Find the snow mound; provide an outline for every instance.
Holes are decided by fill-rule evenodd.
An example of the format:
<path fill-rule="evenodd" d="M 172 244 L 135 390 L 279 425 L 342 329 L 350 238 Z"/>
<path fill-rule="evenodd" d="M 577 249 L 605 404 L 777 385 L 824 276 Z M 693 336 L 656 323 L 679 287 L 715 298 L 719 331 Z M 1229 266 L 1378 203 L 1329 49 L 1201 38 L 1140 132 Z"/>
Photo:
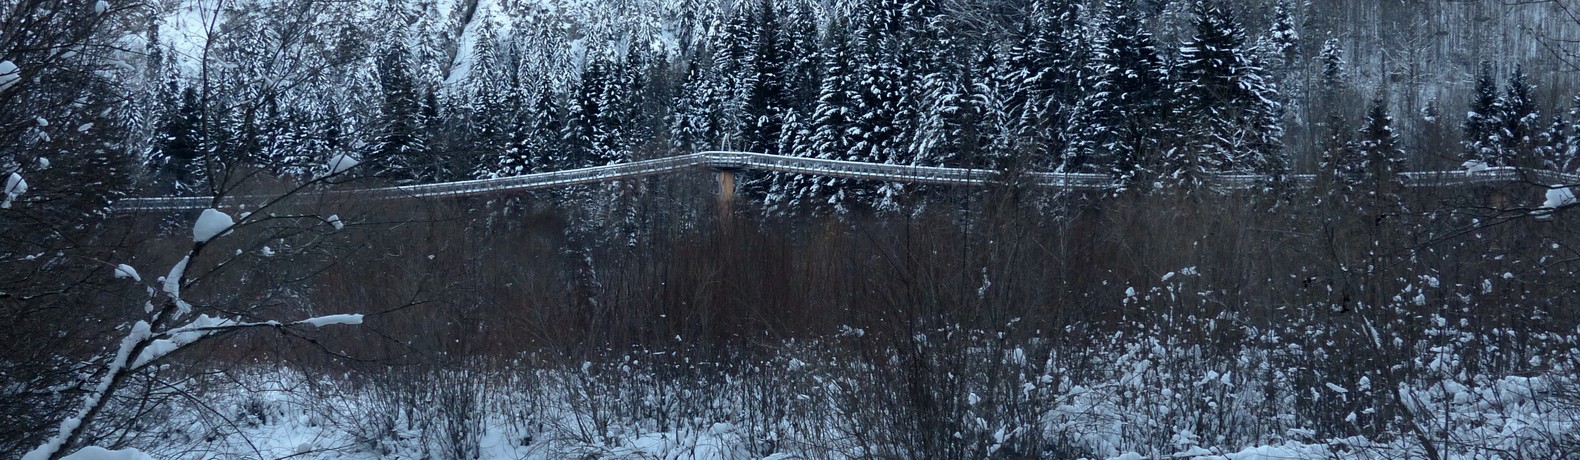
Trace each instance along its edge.
<path fill-rule="evenodd" d="M 1555 209 L 1576 204 L 1577 199 L 1571 188 L 1564 187 L 1549 189 L 1546 194 L 1546 200 L 1542 206 L 1544 208 Z"/>
<path fill-rule="evenodd" d="M 20 78 L 20 69 L 10 60 L 0 61 L 0 92 L 13 86 Z"/>
<path fill-rule="evenodd" d="M 1575 205 L 1580 202 L 1576 197 L 1572 189 L 1568 187 L 1557 187 L 1549 189 L 1546 193 L 1545 200 L 1542 205 L 1530 213 L 1535 215 L 1537 219 L 1542 220 L 1550 219 L 1555 211 L 1560 208 Z"/>
<path fill-rule="evenodd" d="M 127 278 L 140 283 L 142 281 L 137 271 L 132 267 L 126 264 L 119 264 L 114 270 L 114 277 L 117 279 Z"/>
<path fill-rule="evenodd" d="M 154 460 L 153 457 L 143 453 L 139 450 L 130 448 L 118 450 L 110 450 L 95 446 L 89 446 L 62 458 L 62 460 Z"/>
<path fill-rule="evenodd" d="M 10 208 L 12 202 L 28 190 L 28 185 L 22 176 L 17 173 L 13 172 L 9 176 L 6 182 L 3 199 L 0 199 L 0 208 Z"/>
<path fill-rule="evenodd" d="M 363 314 L 337 314 L 305 319 L 298 323 L 319 327 L 323 327 L 333 325 L 357 325 L 362 323 L 363 319 Z"/>
<path fill-rule="evenodd" d="M 353 156 L 345 153 L 338 153 L 330 159 L 329 163 L 331 174 L 339 174 L 359 164 L 359 160 Z"/>
<path fill-rule="evenodd" d="M 204 243 L 219 235 L 229 229 L 234 224 L 234 220 L 228 215 L 213 208 L 205 209 L 195 224 L 193 230 L 194 242 L 200 243 Z"/>

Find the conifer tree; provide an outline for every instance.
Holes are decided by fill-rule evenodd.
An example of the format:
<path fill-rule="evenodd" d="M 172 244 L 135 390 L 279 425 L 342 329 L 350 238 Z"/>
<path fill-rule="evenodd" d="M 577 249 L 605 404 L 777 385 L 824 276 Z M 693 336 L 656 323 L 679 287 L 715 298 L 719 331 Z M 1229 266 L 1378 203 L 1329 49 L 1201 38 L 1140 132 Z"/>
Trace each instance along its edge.
<path fill-rule="evenodd" d="M 159 154 L 164 160 L 163 168 L 171 186 L 171 192 L 177 195 L 197 193 L 206 188 L 206 169 L 203 165 L 200 157 L 204 144 L 199 129 L 202 122 L 202 108 L 197 94 L 194 88 L 188 87 L 178 91 L 181 95 L 179 109 L 169 113 L 160 131 Z M 170 86 L 174 87 L 177 83 L 172 82 Z"/>
<path fill-rule="evenodd" d="M 1498 103 L 1499 111 L 1498 120 L 1501 124 L 1498 136 L 1498 155 L 1494 164 L 1505 166 L 1538 167 L 1541 163 L 1536 153 L 1539 135 L 1542 131 L 1539 114 L 1532 93 L 1534 89 L 1528 82 L 1528 78 L 1521 66 L 1516 65 L 1510 77 L 1506 91 Z"/>
<path fill-rule="evenodd" d="M 1080 2 L 1069 0 L 1035 0 L 1021 39 L 1009 52 L 1010 81 L 1016 83 L 1006 107 L 1017 124 L 1017 135 L 1030 145 L 1035 158 L 1026 166 L 1073 171 L 1084 167 L 1086 152 L 1069 149 L 1071 120 L 1083 95 L 1081 83 L 1089 51 L 1084 31 L 1080 23 L 1081 9 Z"/>
<path fill-rule="evenodd" d="M 1548 127 L 1541 135 L 1539 139 L 1538 155 L 1541 161 L 1541 168 L 1552 171 L 1565 171 L 1569 161 L 1566 156 L 1569 152 L 1569 144 L 1570 140 L 1568 135 L 1569 125 L 1562 115 L 1555 115 Z"/>
<path fill-rule="evenodd" d="M 1158 174 L 1167 136 L 1166 122 L 1170 97 L 1167 70 L 1154 38 L 1146 29 L 1128 0 L 1109 0 L 1104 7 L 1104 21 L 1100 27 L 1101 41 L 1093 67 L 1093 90 L 1083 103 L 1082 140 L 1074 146 L 1096 160 L 1124 187 L 1149 186 Z"/>
<path fill-rule="evenodd" d="M 379 62 L 378 69 L 383 98 L 380 108 L 379 132 L 375 154 L 369 160 L 373 174 L 401 184 L 417 183 L 421 177 L 417 170 L 428 150 L 423 102 L 420 98 L 416 83 L 409 72 L 411 61 L 404 45 L 397 40 L 394 45 L 384 53 Z"/>
<path fill-rule="evenodd" d="M 624 89 L 620 87 L 618 76 L 604 59 L 599 58 L 588 63 L 584 69 L 568 110 L 564 141 L 569 154 L 567 168 L 577 168 L 613 164 L 627 160 L 628 152 L 623 142 L 620 124 L 623 119 L 620 113 L 621 103 L 625 100 Z"/>
<path fill-rule="evenodd" d="M 829 28 L 826 43 L 820 55 L 823 72 L 816 109 L 808 128 L 810 132 L 808 155 L 823 159 L 845 160 L 850 158 L 857 141 L 850 133 L 855 126 L 858 78 L 852 65 L 855 56 L 846 23 L 843 18 L 836 18 Z M 846 188 L 848 181 L 829 177 L 810 177 L 804 186 L 794 191 L 798 203 L 814 207 L 815 211 L 844 212 L 852 210 Z"/>
<path fill-rule="evenodd" d="M 1286 172 L 1287 164 L 1281 145 L 1282 126 L 1276 91 L 1253 53 L 1246 49 L 1244 31 L 1227 11 L 1211 0 L 1202 0 L 1195 5 L 1196 26 L 1194 36 L 1182 47 L 1175 91 L 1179 103 L 1174 112 L 1183 127 L 1179 141 L 1169 152 L 1164 174 L 1173 181 L 1188 187 L 1199 183 L 1204 173 L 1225 172 L 1256 172 L 1278 182 Z"/>
<path fill-rule="evenodd" d="M 671 143 L 676 155 L 721 148 L 720 143 L 723 136 L 724 122 L 723 117 L 724 89 L 718 85 L 718 80 L 709 71 L 709 66 L 701 60 L 699 52 L 690 59 L 685 80 L 676 101 L 674 114 L 671 121 Z"/>
<path fill-rule="evenodd" d="M 1499 117 L 1503 113 L 1499 103 L 1498 90 L 1491 62 L 1483 62 L 1477 78 L 1469 109 L 1463 127 L 1464 145 L 1465 149 L 1461 157 L 1468 162 L 1478 162 L 1492 166 L 1501 166 L 1498 150 L 1500 143 L 1499 139 L 1502 122 Z"/>
<path fill-rule="evenodd" d="M 1364 126 L 1360 133 L 1358 147 L 1360 164 L 1349 167 L 1355 182 L 1364 193 L 1360 201 L 1373 214 L 1389 213 L 1403 205 L 1399 193 L 1403 188 L 1404 153 L 1402 143 L 1393 125 L 1393 119 L 1388 110 L 1387 102 L 1381 89 L 1369 106 Z"/>

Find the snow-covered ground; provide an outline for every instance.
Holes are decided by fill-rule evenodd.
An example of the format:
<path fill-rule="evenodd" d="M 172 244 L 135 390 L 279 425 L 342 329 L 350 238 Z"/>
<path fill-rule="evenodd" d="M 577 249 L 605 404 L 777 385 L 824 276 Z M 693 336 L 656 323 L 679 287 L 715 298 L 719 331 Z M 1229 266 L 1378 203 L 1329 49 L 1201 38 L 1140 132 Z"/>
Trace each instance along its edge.
<path fill-rule="evenodd" d="M 1358 381 L 1333 380 L 1314 385 L 1296 375 L 1324 375 L 1318 359 L 1302 362 L 1300 347 L 1265 334 L 1250 341 L 1260 343 L 1223 355 L 1164 336 L 1142 333 L 1091 341 L 1090 349 L 1057 351 L 1034 339 L 1022 347 L 977 340 L 949 346 L 918 335 L 916 344 L 936 354 L 924 359 L 930 370 L 915 374 L 898 355 L 876 364 L 840 351 L 853 337 L 831 339 L 820 345 L 792 344 L 755 364 L 705 365 L 662 352 L 633 353 L 597 364 L 555 365 L 540 360 L 390 368 L 371 373 L 312 373 L 285 368 L 231 368 L 220 378 L 199 379 L 178 390 L 196 397 L 146 426 L 130 445 L 156 458 L 301 458 L 308 459 L 437 458 L 530 459 L 575 458 L 653 458 L 676 459 L 921 457 L 941 453 L 962 457 L 1149 459 L 1370 459 L 1427 458 L 1428 447 L 1446 459 L 1562 458 L 1580 448 L 1580 395 L 1575 394 L 1574 350 L 1536 359 L 1547 371 L 1523 376 L 1468 372 L 1461 347 L 1422 349 L 1419 358 L 1394 366 L 1395 388 L 1363 375 Z M 1326 414 L 1340 426 L 1325 426 L 1311 414 L 1354 407 L 1355 412 Z M 943 434 L 942 444 L 926 444 L 926 433 Z M 920 398 L 906 382 L 924 383 Z M 1397 411 L 1377 401 L 1402 401 Z M 1384 426 L 1367 437 L 1363 425 Z"/>

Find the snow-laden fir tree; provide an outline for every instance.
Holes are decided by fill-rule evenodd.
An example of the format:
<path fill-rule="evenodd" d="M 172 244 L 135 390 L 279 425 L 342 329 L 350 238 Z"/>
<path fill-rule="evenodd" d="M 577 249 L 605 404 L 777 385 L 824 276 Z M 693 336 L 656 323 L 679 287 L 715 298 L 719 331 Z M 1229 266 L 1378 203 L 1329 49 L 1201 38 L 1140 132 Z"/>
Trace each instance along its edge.
<path fill-rule="evenodd" d="M 1561 114 L 1554 116 L 1548 127 L 1539 137 L 1537 150 L 1542 169 L 1561 172 L 1566 170 L 1569 161 L 1566 157 L 1569 150 L 1569 141 L 1568 132 L 1570 125 Z"/>
<path fill-rule="evenodd" d="M 563 169 L 563 151 L 560 147 L 560 139 L 563 128 L 556 97 L 547 85 L 539 89 L 532 105 L 518 110 L 513 118 L 509 143 L 500 155 L 495 168 L 490 177 L 504 177 L 553 171 Z"/>
<path fill-rule="evenodd" d="M 1470 104 L 1463 126 L 1463 140 L 1464 150 L 1461 157 L 1468 162 L 1477 162 L 1492 166 L 1503 166 L 1499 152 L 1501 128 L 1503 123 L 1500 117 L 1502 110 L 1500 106 L 1497 85 L 1491 62 L 1483 62 L 1477 77 Z"/>
<path fill-rule="evenodd" d="M 1540 166 L 1540 160 L 1537 155 L 1538 137 L 1542 131 L 1540 115 L 1532 94 L 1534 90 L 1522 66 L 1516 65 L 1510 75 L 1506 91 L 1498 102 L 1499 113 L 1497 121 L 1500 122 L 1496 160 L 1492 164 L 1525 167 L 1531 168 Z"/>
<path fill-rule="evenodd" d="M 1085 29 L 1081 25 L 1082 8 L 1080 2 L 1072 0 L 1035 0 L 1021 32 L 1021 39 L 1008 51 L 1009 79 L 1014 85 L 1007 104 L 1011 119 L 1016 123 L 1015 135 L 1021 139 L 1022 150 L 1032 155 L 1021 167 L 1070 171 L 1082 169 L 1086 162 L 1085 152 L 1069 149 L 1071 120 L 1084 93 L 1081 84 L 1089 53 Z"/>
<path fill-rule="evenodd" d="M 1555 150 L 1558 157 L 1554 162 L 1558 164 L 1560 172 L 1571 173 L 1580 172 L 1580 94 L 1573 97 L 1568 114 L 1570 127 L 1565 131 L 1563 148 Z"/>
<path fill-rule="evenodd" d="M 1357 191 L 1364 192 L 1358 198 L 1358 204 L 1366 208 L 1366 212 L 1378 216 L 1395 212 L 1403 206 L 1399 193 L 1403 190 L 1404 152 L 1403 145 L 1393 123 L 1383 91 L 1379 89 L 1379 93 L 1370 103 L 1359 138 L 1358 149 L 1359 164 L 1346 166 L 1348 178 Z"/>
<path fill-rule="evenodd" d="M 1255 51 L 1246 49 L 1245 32 L 1228 11 L 1212 0 L 1202 0 L 1195 4 L 1195 34 L 1182 48 L 1175 74 L 1177 105 L 1173 111 L 1180 128 L 1178 142 L 1166 156 L 1163 174 L 1169 181 L 1188 187 L 1199 185 L 1206 174 L 1225 172 L 1258 173 L 1277 183 L 1287 174 L 1287 161 L 1281 145 L 1282 127 L 1280 123 L 1281 114 L 1275 86 L 1259 63 Z"/>
<path fill-rule="evenodd" d="M 1273 19 L 1268 35 L 1271 46 L 1267 51 L 1279 59 L 1280 69 L 1287 73 L 1300 62 L 1300 35 L 1296 25 L 1295 10 L 1297 6 L 1290 0 L 1279 0 L 1274 4 Z"/>
<path fill-rule="evenodd" d="M 712 38 L 714 55 L 711 61 L 713 67 L 712 74 L 718 78 L 723 102 L 721 109 L 724 116 L 722 130 L 724 143 L 718 148 L 728 149 L 741 148 L 735 144 L 740 141 L 746 120 L 742 112 L 752 85 L 755 37 L 751 9 L 741 4 L 726 20 Z"/>
<path fill-rule="evenodd" d="M 604 57 L 590 59 L 584 68 L 567 111 L 567 119 L 565 125 L 564 146 L 567 150 L 567 168 L 578 168 L 607 165 L 622 162 L 629 158 L 621 130 L 623 119 L 622 112 L 625 88 L 621 86 L 620 77 Z"/>
<path fill-rule="evenodd" d="M 405 45 L 397 39 L 381 56 L 378 63 L 378 74 L 382 92 L 377 139 L 374 152 L 367 160 L 369 170 L 375 175 L 399 184 L 417 183 L 421 177 L 417 170 L 428 150 L 423 104 L 417 84 L 410 72 L 413 63 Z"/>
<path fill-rule="evenodd" d="M 938 59 L 958 65 L 935 65 L 932 72 L 922 77 L 923 106 L 914 143 L 915 154 L 924 164 L 960 167 L 1006 169 L 1010 159 L 999 155 L 1003 150 L 995 148 L 1003 125 L 1000 117 L 1004 114 L 1002 93 L 999 83 L 1005 80 L 993 76 L 1004 70 L 992 43 L 972 44 L 963 43 L 952 47 Z"/>
<path fill-rule="evenodd" d="M 783 20 L 784 25 L 782 42 L 785 50 L 784 88 L 786 92 L 785 99 L 791 108 L 801 115 L 802 120 L 810 119 L 818 98 L 821 79 L 821 68 L 819 59 L 821 46 L 816 15 L 805 2 L 796 2 Z"/>
<path fill-rule="evenodd" d="M 726 93 L 716 76 L 709 71 L 709 66 L 701 57 L 703 53 L 695 53 L 687 66 L 686 76 L 676 100 L 671 122 L 671 145 L 675 154 L 684 154 L 721 148 L 724 127 L 723 110 Z"/>
<path fill-rule="evenodd" d="M 778 155 L 786 112 L 791 108 L 785 81 L 789 49 L 784 46 L 790 43 L 784 40 L 778 8 L 772 0 L 759 0 L 755 16 L 749 86 L 742 112 L 743 119 L 741 148 L 748 151 Z M 740 175 L 740 189 L 745 196 L 761 200 L 774 186 L 773 181 L 781 179 L 774 173 L 748 173 Z"/>
<path fill-rule="evenodd" d="M 779 15 L 773 0 L 760 0 L 757 9 L 752 47 L 753 56 L 750 63 L 749 87 L 743 111 L 744 123 L 742 137 L 742 148 L 748 151 L 772 154 L 777 154 L 783 114 L 790 104 L 785 98 L 787 94 L 784 78 L 787 56 L 783 45 Z"/>
<path fill-rule="evenodd" d="M 858 88 L 860 81 L 853 65 L 855 55 L 847 24 L 843 18 L 836 18 L 830 26 L 820 56 L 823 72 L 817 104 L 808 128 L 810 132 L 809 148 L 795 150 L 806 155 L 822 159 L 844 160 L 850 158 L 857 141 L 852 134 L 856 126 L 856 106 L 859 97 Z M 848 212 L 852 205 L 846 189 L 850 181 L 825 176 L 805 176 L 802 187 L 786 192 L 795 194 L 798 203 L 816 208 L 815 212 Z"/>
<path fill-rule="evenodd" d="M 157 143 L 160 174 L 170 185 L 170 191 L 176 195 L 195 194 L 206 188 L 206 169 L 200 156 L 205 143 L 199 130 L 202 122 L 202 108 L 196 90 L 190 87 L 175 90 L 177 83 L 171 81 L 172 93 L 180 93 L 180 103 L 177 109 L 166 114 L 166 118 L 158 132 L 159 139 Z"/>
<path fill-rule="evenodd" d="M 500 55 L 497 36 L 490 18 L 482 18 L 473 42 L 470 67 L 459 95 L 462 106 L 459 111 L 463 122 L 461 131 L 450 135 L 452 146 L 448 156 L 455 170 L 472 172 L 474 177 L 488 177 L 495 173 L 491 159 L 498 158 L 510 141 L 511 114 L 520 111 L 520 99 L 504 59 Z"/>
<path fill-rule="evenodd" d="M 1316 174 L 1319 190 L 1327 190 L 1329 196 L 1335 198 L 1347 196 L 1354 184 L 1349 178 L 1349 168 L 1360 161 L 1352 127 L 1342 102 L 1350 90 L 1347 66 L 1339 40 L 1331 37 L 1325 44 L 1318 58 L 1322 67 L 1317 96 L 1316 114 L 1322 120 L 1320 150 Z"/>
<path fill-rule="evenodd" d="M 897 0 L 877 0 L 864 6 L 855 62 L 857 79 L 852 129 L 848 133 L 856 140 L 845 160 L 884 164 L 914 164 L 914 158 L 909 155 L 910 136 L 914 133 L 917 94 L 911 59 L 921 51 L 914 49 L 914 28 L 924 22 L 920 3 Z M 846 197 L 880 210 L 896 210 L 906 192 L 904 184 L 887 182 L 848 187 Z"/>
<path fill-rule="evenodd" d="M 1099 41 L 1091 70 L 1093 91 L 1083 100 L 1080 141 L 1072 146 L 1097 163 L 1123 187 L 1150 188 L 1159 173 L 1170 136 L 1167 121 L 1172 95 L 1169 88 L 1167 68 L 1156 41 L 1129 0 L 1110 0 L 1105 3 Z"/>

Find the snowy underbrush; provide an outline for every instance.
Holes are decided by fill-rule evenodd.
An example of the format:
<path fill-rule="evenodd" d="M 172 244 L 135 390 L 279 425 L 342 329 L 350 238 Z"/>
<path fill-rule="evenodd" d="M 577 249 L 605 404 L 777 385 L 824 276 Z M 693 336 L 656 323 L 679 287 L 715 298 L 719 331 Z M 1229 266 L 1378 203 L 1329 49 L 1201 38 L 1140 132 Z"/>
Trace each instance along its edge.
<path fill-rule="evenodd" d="M 373 372 L 321 375 L 288 369 L 239 369 L 194 379 L 182 389 L 184 404 L 138 429 L 160 435 L 127 437 L 128 443 L 160 458 L 719 458 L 1356 458 L 1565 458 L 1580 454 L 1580 391 L 1573 335 L 1542 337 L 1540 349 L 1522 350 L 1523 373 L 1472 363 L 1510 352 L 1495 338 L 1431 328 L 1415 343 L 1398 342 L 1403 359 L 1314 332 L 1299 338 L 1218 320 L 1191 321 L 1198 328 L 1136 327 L 1101 335 L 1069 329 L 1058 338 L 940 327 L 905 336 L 851 335 L 810 343 L 788 343 L 764 357 L 703 362 L 669 352 L 645 351 L 568 364 L 536 358 L 497 362 L 389 367 Z"/>

